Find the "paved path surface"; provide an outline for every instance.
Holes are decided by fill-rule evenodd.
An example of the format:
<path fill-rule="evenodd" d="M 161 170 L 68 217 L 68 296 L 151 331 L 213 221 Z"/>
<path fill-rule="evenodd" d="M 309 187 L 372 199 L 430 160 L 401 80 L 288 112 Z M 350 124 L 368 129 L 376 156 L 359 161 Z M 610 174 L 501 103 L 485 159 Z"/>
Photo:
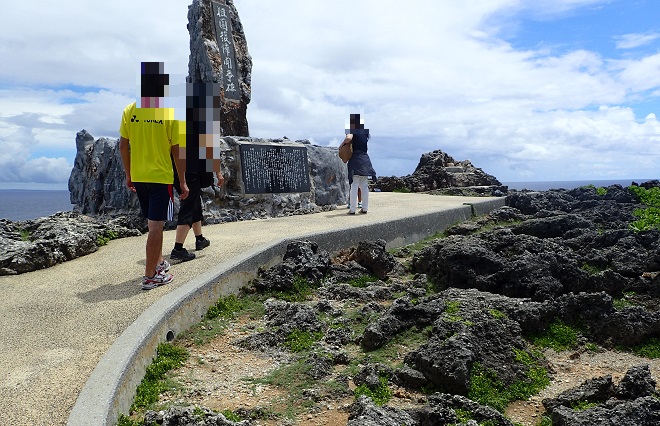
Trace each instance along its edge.
<path fill-rule="evenodd" d="M 29 425 L 65 425 L 77 397 L 93 369 L 119 335 L 146 309 L 164 295 L 220 263 L 272 241 L 331 230 L 401 219 L 415 215 L 460 207 L 465 203 L 484 201 L 483 198 L 433 196 L 421 194 L 371 193 L 369 214 L 349 216 L 344 208 L 316 214 L 204 226 L 204 235 L 212 241 L 211 246 L 197 253 L 197 258 L 190 262 L 173 265 L 174 282 L 168 285 L 151 291 L 140 291 L 139 282 L 143 272 L 146 235 L 112 241 L 94 253 L 47 269 L 15 276 L 0 277 L 0 397 L 0 426 Z M 164 252 L 168 254 L 174 242 L 174 231 L 165 231 Z M 195 246 L 191 232 L 186 243 L 187 248 Z"/>

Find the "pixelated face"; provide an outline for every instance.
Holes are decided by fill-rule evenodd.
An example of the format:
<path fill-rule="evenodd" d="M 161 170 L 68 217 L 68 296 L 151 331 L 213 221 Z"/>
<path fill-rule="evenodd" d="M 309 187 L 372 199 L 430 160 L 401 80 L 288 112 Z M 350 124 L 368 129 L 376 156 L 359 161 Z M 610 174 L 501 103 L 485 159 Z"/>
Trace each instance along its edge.
<path fill-rule="evenodd" d="M 164 73 L 164 64 L 161 62 L 142 62 L 141 66 L 140 87 L 141 97 L 163 97 L 168 96 L 169 75 Z"/>
<path fill-rule="evenodd" d="M 360 114 L 350 114 L 349 124 L 349 128 L 352 129 L 359 129 L 364 128 L 364 121 L 360 118 Z"/>

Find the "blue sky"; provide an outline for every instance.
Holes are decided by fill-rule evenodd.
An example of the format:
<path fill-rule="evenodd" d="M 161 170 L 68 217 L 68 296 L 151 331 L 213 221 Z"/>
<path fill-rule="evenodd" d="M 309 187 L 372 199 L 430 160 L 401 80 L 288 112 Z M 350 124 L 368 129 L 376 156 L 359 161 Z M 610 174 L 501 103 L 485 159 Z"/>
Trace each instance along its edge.
<path fill-rule="evenodd" d="M 504 182 L 517 181 L 659 178 L 660 148 L 660 5 L 657 0 L 474 0 L 466 3 L 449 0 L 334 0 L 285 0 L 273 1 L 235 0 L 253 58 L 252 101 L 248 106 L 248 119 L 253 137 L 308 139 L 319 145 L 338 146 L 348 113 L 363 111 L 366 125 L 371 129 L 370 153 L 378 175 L 400 176 L 412 173 L 423 153 L 439 149 L 459 160 L 467 160 Z M 96 2 L 73 0 L 63 3 L 37 0 L 15 3 L 0 16 L 0 113 L 0 188 L 65 189 L 73 165 L 76 133 L 84 128 L 95 137 L 117 138 L 121 110 L 135 98 L 138 63 L 144 60 L 163 61 L 174 82 L 185 79 L 190 42 L 186 28 L 188 0 L 159 0 Z"/>

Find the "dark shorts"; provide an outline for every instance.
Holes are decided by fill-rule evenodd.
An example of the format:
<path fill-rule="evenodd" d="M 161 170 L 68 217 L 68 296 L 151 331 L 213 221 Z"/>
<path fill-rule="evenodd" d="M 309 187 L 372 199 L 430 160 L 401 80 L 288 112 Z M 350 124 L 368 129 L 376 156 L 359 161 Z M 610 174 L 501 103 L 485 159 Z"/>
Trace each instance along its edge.
<path fill-rule="evenodd" d="M 133 182 L 134 184 L 140 205 L 143 217 L 153 221 L 163 221 L 172 220 L 172 185 L 156 183 Z"/>
<path fill-rule="evenodd" d="M 186 183 L 189 190 L 189 194 L 187 198 L 181 201 L 178 214 L 177 225 L 187 225 L 192 226 L 193 223 L 203 220 L 201 198 L 200 177 L 195 173 L 186 173 Z M 178 187 L 176 191 L 180 192 Z"/>

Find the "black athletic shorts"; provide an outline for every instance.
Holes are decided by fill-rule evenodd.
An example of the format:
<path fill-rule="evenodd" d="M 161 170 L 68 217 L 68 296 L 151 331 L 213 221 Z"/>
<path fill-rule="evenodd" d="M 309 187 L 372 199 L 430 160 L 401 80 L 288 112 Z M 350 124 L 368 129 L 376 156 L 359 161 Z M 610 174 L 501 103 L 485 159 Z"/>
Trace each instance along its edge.
<path fill-rule="evenodd" d="M 143 217 L 153 221 L 163 221 L 172 220 L 173 205 L 172 204 L 172 185 L 157 183 L 134 182 L 134 184 L 140 205 Z"/>
<path fill-rule="evenodd" d="M 193 223 L 203 220 L 201 197 L 201 192 L 199 175 L 195 173 L 190 173 L 186 172 L 185 177 L 187 186 L 189 190 L 189 194 L 187 198 L 181 201 L 178 214 L 177 225 L 187 225 L 192 226 Z M 179 187 L 176 191 L 180 192 Z"/>

